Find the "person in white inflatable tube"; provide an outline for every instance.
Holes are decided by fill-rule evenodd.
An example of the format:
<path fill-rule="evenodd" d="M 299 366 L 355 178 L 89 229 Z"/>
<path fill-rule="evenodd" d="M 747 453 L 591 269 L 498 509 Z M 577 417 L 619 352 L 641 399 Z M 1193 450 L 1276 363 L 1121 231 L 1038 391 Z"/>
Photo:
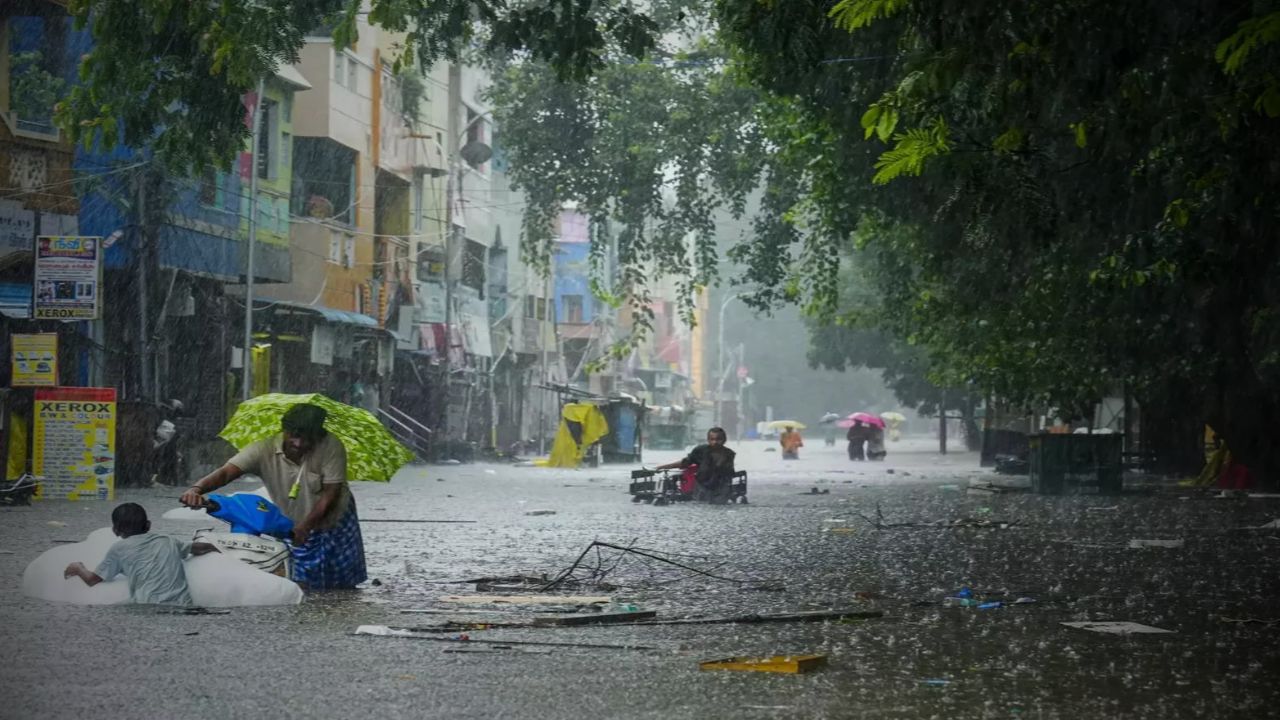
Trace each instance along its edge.
<path fill-rule="evenodd" d="M 66 578 L 75 576 L 91 587 L 120 575 L 127 577 L 131 601 L 135 603 L 192 606 L 183 560 L 189 555 L 200 555 L 217 550 L 208 543 L 186 543 L 166 536 L 150 533 L 150 523 L 144 509 L 136 503 L 124 503 L 114 509 L 112 516 L 112 531 L 122 539 L 110 547 L 102 561 L 94 571 L 89 571 L 82 562 L 73 562 L 63 571 Z"/>
<path fill-rule="evenodd" d="M 198 509 L 205 505 L 204 494 L 216 490 L 246 473 L 253 473 L 261 477 L 272 502 L 294 523 L 292 532 L 293 580 L 307 589 L 330 589 L 351 588 L 367 579 L 364 553 L 356 506 L 347 485 L 346 451 L 340 440 L 327 432 L 323 426 L 328 414 L 323 408 L 309 404 L 298 404 L 286 411 L 281 419 L 282 433 L 247 446 L 221 467 L 203 478 L 183 494 L 181 501 L 185 506 Z"/>

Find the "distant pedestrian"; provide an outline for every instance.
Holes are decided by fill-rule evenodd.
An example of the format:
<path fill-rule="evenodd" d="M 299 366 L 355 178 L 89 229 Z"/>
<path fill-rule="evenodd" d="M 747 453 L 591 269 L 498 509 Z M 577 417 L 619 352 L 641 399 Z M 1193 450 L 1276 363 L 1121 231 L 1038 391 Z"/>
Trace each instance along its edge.
<path fill-rule="evenodd" d="M 798 459 L 798 451 L 804 445 L 803 440 L 798 429 L 793 426 L 788 426 L 782 434 L 779 441 L 782 449 L 782 458 L 791 460 Z"/>
<path fill-rule="evenodd" d="M 876 426 L 869 426 L 866 432 L 866 456 L 868 460 L 877 461 L 883 460 L 887 454 L 884 442 L 884 430 Z"/>
<path fill-rule="evenodd" d="M 112 530 L 121 539 L 110 547 L 101 563 L 91 572 L 80 562 L 73 562 L 64 570 L 64 578 L 78 577 L 90 587 L 123 574 L 128 580 L 130 598 L 133 603 L 192 606 L 183 560 L 190 555 L 200 555 L 217 550 L 212 544 L 182 542 L 170 537 L 150 533 L 150 523 L 144 509 L 136 503 L 124 503 L 115 508 L 112 514 Z"/>
<path fill-rule="evenodd" d="M 864 446 L 867 440 L 867 426 L 863 424 L 861 420 L 854 420 L 847 432 L 846 438 L 848 442 L 848 455 L 850 460 L 856 460 L 860 461 L 865 459 Z"/>

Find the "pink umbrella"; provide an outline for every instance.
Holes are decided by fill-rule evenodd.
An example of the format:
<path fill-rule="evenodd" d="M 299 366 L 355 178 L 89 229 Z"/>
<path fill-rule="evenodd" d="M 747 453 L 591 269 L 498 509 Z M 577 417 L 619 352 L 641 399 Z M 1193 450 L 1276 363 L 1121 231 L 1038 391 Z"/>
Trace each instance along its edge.
<path fill-rule="evenodd" d="M 845 428 L 852 427 L 857 420 L 866 425 L 870 425 L 878 427 L 882 429 L 885 428 L 885 422 L 879 417 L 870 413 L 860 412 L 856 412 L 837 423 L 838 427 Z"/>

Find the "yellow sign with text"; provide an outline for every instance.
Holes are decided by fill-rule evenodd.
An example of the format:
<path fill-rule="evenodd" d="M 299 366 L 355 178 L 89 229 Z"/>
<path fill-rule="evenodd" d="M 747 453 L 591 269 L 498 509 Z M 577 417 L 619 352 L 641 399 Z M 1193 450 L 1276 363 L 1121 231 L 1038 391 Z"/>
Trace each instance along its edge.
<path fill-rule="evenodd" d="M 109 388 L 57 388 L 35 390 L 33 441 L 33 473 L 41 480 L 37 497 L 48 499 L 87 499 L 114 500 L 116 412 L 116 391 Z"/>
<path fill-rule="evenodd" d="M 56 333 L 43 333 L 39 334 L 15 334 L 11 336 L 12 356 L 12 385 L 16 387 L 54 387 L 58 385 L 58 337 Z"/>

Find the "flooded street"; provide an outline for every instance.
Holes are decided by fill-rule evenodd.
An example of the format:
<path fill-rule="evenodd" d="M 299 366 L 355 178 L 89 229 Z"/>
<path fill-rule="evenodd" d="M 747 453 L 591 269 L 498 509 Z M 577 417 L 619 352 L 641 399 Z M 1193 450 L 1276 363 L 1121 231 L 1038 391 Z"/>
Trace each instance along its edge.
<path fill-rule="evenodd" d="M 764 442 L 738 444 L 738 467 L 750 470 L 750 506 L 654 506 L 629 502 L 626 466 L 567 471 L 491 465 L 408 466 L 389 484 L 354 483 L 372 581 L 359 591 L 310 596 L 299 607 L 237 608 L 224 615 L 183 616 L 136 606 L 78 607 L 34 601 L 19 594 L 23 568 L 57 541 L 77 541 L 106 524 L 111 504 L 50 502 L 0 510 L 0 638 L 7 651 L 2 717 L 220 717 L 701 718 L 1264 717 L 1280 698 L 1268 668 L 1277 666 L 1279 624 L 1233 622 L 1280 619 L 1275 530 L 1242 530 L 1280 517 L 1280 498 L 1218 498 L 1169 486 L 1112 497 L 969 492 L 970 483 L 1009 479 L 978 469 L 974 454 L 936 455 L 936 442 L 916 437 L 891 445 L 886 463 L 853 463 L 815 437 L 798 460 L 784 463 Z M 401 611 L 460 609 L 437 598 L 475 592 L 466 579 L 520 574 L 555 576 L 594 540 L 660 551 L 729 582 L 633 556 L 607 556 L 615 600 L 658 612 L 658 619 L 831 609 L 879 610 L 884 617 L 834 622 L 473 630 L 470 638 L 641 646 L 648 649 L 513 646 L 352 635 L 359 625 L 422 626 L 468 616 Z M 829 665 L 807 676 L 700 671 L 697 663 L 723 656 L 826 653 Z M 159 532 L 187 538 L 199 525 L 159 519 L 177 501 L 175 491 L 121 491 L 116 500 L 143 503 Z M 1126 620 L 1171 630 L 1174 634 L 1118 636 L 1062 627 L 1062 621 Z M 1002 608 L 944 607 L 944 599 L 965 587 Z M 1129 548 L 1132 539 L 1185 540 L 1182 548 Z M 368 522 L 376 520 L 474 520 L 466 524 Z M 675 459 L 676 452 L 648 452 L 647 466 Z M 484 618 L 519 618 L 509 610 Z"/>

